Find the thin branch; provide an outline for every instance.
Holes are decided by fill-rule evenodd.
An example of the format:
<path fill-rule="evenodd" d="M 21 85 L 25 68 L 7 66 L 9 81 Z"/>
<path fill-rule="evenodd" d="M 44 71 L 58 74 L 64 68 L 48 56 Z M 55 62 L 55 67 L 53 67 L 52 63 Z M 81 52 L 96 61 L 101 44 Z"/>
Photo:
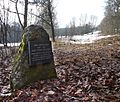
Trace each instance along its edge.
<path fill-rule="evenodd" d="M 2 19 L 1 18 L 0 16 L 0 22 L 3 23 Z"/>
<path fill-rule="evenodd" d="M 16 13 L 18 12 L 12 11 L 8 10 L 10 9 L 2 8 L 3 9 L 11 13 L 13 13 L 18 14 Z M 18 13 L 20 15 L 25 15 L 22 13 Z"/>
<path fill-rule="evenodd" d="M 16 11 L 18 18 L 20 24 L 23 29 L 24 27 L 21 21 L 20 16 L 18 10 L 17 3 L 18 5 L 18 0 L 16 0 L 15 7 L 16 7 Z"/>
<path fill-rule="evenodd" d="M 11 0 L 10 0 L 11 2 L 16 3 L 15 1 Z"/>
<path fill-rule="evenodd" d="M 46 20 L 39 15 L 39 16 L 33 13 L 28 12 L 30 13 L 28 14 L 30 14 L 42 19 L 44 21 L 50 26 L 52 25 Z"/>
<path fill-rule="evenodd" d="M 28 2 L 30 5 L 37 4 L 45 5 L 46 1 L 42 0 L 43 1 L 40 1 Z"/>

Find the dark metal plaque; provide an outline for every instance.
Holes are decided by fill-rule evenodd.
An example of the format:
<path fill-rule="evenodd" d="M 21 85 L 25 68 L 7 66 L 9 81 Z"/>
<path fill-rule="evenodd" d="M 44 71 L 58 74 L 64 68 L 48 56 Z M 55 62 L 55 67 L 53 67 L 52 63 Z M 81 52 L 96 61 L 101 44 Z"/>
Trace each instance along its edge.
<path fill-rule="evenodd" d="M 45 43 L 38 41 L 28 41 L 28 45 L 29 57 L 29 64 L 32 65 L 42 64 L 49 63 L 52 61 L 53 61 L 53 55 L 52 51 L 51 42 L 50 41 Z"/>

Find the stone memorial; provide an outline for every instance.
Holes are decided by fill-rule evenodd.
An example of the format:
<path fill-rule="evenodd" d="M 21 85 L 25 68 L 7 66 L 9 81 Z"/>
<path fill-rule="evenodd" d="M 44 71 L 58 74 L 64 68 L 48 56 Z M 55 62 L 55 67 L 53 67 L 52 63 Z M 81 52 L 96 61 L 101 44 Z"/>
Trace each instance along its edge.
<path fill-rule="evenodd" d="M 37 25 L 31 25 L 24 30 L 21 44 L 20 45 L 18 52 L 16 55 L 13 65 L 12 72 L 10 78 L 11 84 L 11 88 L 15 89 L 19 89 L 29 84 L 38 80 L 43 80 L 51 78 L 55 78 L 57 77 L 54 64 L 54 60 L 52 50 L 51 41 L 49 40 L 49 36 L 48 34 L 41 26 Z"/>

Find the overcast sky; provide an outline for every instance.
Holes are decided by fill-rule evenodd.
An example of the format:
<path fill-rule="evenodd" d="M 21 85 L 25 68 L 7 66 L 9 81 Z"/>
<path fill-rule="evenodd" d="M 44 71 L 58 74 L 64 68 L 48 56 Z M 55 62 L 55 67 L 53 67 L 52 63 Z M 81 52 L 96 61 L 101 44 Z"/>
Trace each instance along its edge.
<path fill-rule="evenodd" d="M 107 0 L 54 0 L 54 3 L 56 8 L 57 16 L 57 20 L 60 28 L 65 27 L 66 27 L 67 24 L 68 26 L 73 17 L 75 19 L 76 23 L 77 26 L 78 24 L 79 26 L 80 22 L 81 13 L 84 17 L 87 13 L 87 20 L 89 21 L 91 15 L 93 15 L 97 17 L 97 26 L 100 23 L 104 16 L 104 12 L 105 2 Z M 11 10 L 15 10 L 15 8 L 13 4 L 11 7 L 10 5 L 11 9 Z M 13 16 L 14 14 L 12 14 L 11 19 L 13 19 L 12 22 L 15 18 Z M 23 11 L 21 7 L 20 6 L 19 13 L 22 10 Z M 6 5 L 8 3 L 6 2 L 10 0 L 5 0 Z M 17 15 L 16 18 L 17 20 Z"/>
<path fill-rule="evenodd" d="M 84 15 L 88 14 L 87 15 L 88 19 L 91 15 L 93 15 L 97 17 L 97 24 L 99 24 L 101 20 L 102 20 L 104 16 L 104 12 L 105 0 L 56 0 L 55 4 L 56 6 L 57 15 L 59 26 L 60 27 L 66 27 L 64 26 L 68 25 L 72 18 L 75 18 L 77 26 L 80 22 L 80 20 L 79 20 L 81 16 L 81 14 Z"/>

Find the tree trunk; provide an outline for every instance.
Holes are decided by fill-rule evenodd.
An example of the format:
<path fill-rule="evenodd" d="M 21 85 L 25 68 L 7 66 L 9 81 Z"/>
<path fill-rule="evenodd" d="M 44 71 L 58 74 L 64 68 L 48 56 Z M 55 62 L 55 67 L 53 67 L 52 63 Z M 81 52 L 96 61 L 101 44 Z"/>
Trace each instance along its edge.
<path fill-rule="evenodd" d="M 4 46 L 7 47 L 7 26 L 4 22 Z"/>
<path fill-rule="evenodd" d="M 27 28 L 27 19 L 28 7 L 28 0 L 25 0 L 25 4 L 24 13 L 24 25 L 23 30 L 26 26 Z"/>
<path fill-rule="evenodd" d="M 50 20 L 51 27 L 52 33 L 52 41 L 55 42 L 55 33 L 54 29 L 53 18 L 51 10 L 51 4 L 50 0 L 48 0 L 48 9 Z"/>
<path fill-rule="evenodd" d="M 18 10 L 17 3 L 18 5 L 18 0 L 16 0 L 15 5 L 16 11 L 18 18 L 20 24 L 23 30 L 24 27 L 21 21 Z"/>

